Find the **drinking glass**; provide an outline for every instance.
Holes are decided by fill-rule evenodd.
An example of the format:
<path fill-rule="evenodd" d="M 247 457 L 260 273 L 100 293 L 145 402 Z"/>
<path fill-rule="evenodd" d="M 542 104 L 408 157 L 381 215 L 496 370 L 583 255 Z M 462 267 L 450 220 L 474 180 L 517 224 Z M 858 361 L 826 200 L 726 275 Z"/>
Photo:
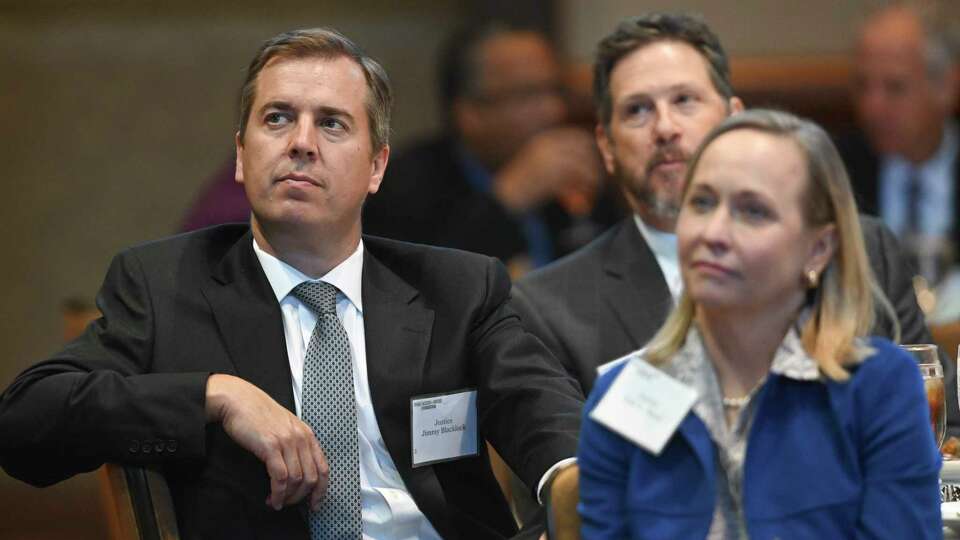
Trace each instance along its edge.
<path fill-rule="evenodd" d="M 945 438 L 946 430 L 945 397 L 943 374 L 936 345 L 930 344 L 911 344 L 902 346 L 903 349 L 913 354 L 916 359 L 923 378 L 928 404 L 930 411 L 931 424 L 938 447 L 942 446 Z"/>

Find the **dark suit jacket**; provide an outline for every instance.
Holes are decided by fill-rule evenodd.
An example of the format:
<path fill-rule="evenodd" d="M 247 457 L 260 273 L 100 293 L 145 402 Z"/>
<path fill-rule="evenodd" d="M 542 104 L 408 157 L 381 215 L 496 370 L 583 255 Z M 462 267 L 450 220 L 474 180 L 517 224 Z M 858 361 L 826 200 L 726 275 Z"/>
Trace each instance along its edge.
<path fill-rule="evenodd" d="M 579 380 L 585 395 L 593 388 L 598 366 L 644 346 L 660 327 L 673 306 L 671 295 L 654 255 L 630 217 L 578 252 L 521 279 L 514 288 L 513 303 L 527 328 L 539 337 L 554 353 L 569 372 Z M 901 343 L 933 343 L 923 316 L 917 304 L 911 281 L 912 272 L 905 264 L 898 244 L 892 233 L 875 218 L 863 216 L 861 220 L 868 254 L 879 284 L 896 311 L 901 327 Z M 957 401 L 953 362 L 944 362 L 948 418 L 957 418 Z M 893 323 L 880 314 L 873 333 L 886 337 L 892 337 Z"/>
<path fill-rule="evenodd" d="M 20 374 L 0 400 L 0 463 L 11 475 L 37 485 L 49 484 L 108 461 L 161 466 L 169 482 L 184 538 L 308 538 L 305 523 L 297 506 L 275 512 L 264 504 L 270 486 L 264 465 L 226 436 L 220 425 L 205 423 L 204 398 L 208 373 L 230 373 L 252 382 L 293 412 L 294 402 L 279 305 L 256 258 L 247 226 L 231 225 L 202 230 L 126 250 L 114 259 L 97 302 L 104 316 L 62 352 Z M 552 464 L 575 453 L 582 394 L 537 340 L 525 331 L 507 303 L 509 284 L 504 268 L 493 259 L 472 254 L 366 237 L 362 285 L 369 383 L 380 431 L 405 484 L 421 510 L 444 538 L 500 538 L 515 534 L 515 525 L 490 469 L 485 448 L 480 456 L 411 469 L 410 397 L 476 387 L 478 391 L 480 438 L 489 440 L 528 485 L 535 485 Z"/>
<path fill-rule="evenodd" d="M 862 134 L 851 134 L 837 139 L 837 147 L 845 163 L 857 201 L 858 207 L 864 213 L 875 216 L 879 216 L 880 208 L 880 183 L 879 179 L 881 163 L 881 159 L 871 148 Z M 952 224 L 953 232 L 952 236 L 955 248 L 960 247 L 960 228 L 955 217 Z M 955 183 L 960 181 L 960 159 L 956 159 L 953 165 L 953 178 Z M 960 212 L 960 185 L 954 191 L 954 212 Z"/>
<path fill-rule="evenodd" d="M 456 138 L 445 136 L 421 142 L 391 160 L 378 194 L 368 197 L 363 214 L 363 228 L 366 233 L 396 239 L 467 250 L 499 258 L 507 262 L 515 256 L 527 253 L 528 246 L 519 217 L 511 213 L 491 194 L 479 192 L 471 185 L 456 150 Z M 537 212 L 548 228 L 556 257 L 580 247 L 618 220 L 623 214 L 615 198 L 605 190 L 599 198 L 589 220 L 575 221 L 556 203 L 546 205 Z"/>

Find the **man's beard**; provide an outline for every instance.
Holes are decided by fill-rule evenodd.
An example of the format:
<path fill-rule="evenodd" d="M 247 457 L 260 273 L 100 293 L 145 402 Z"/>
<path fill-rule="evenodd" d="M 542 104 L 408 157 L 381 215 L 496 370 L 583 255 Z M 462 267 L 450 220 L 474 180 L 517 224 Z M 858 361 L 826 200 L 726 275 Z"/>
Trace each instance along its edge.
<path fill-rule="evenodd" d="M 686 171 L 656 172 L 655 168 L 663 163 L 680 160 L 689 163 L 690 156 L 675 145 L 669 145 L 658 148 L 645 167 L 640 178 L 631 177 L 631 173 L 618 160 L 616 174 L 619 184 L 624 187 L 632 198 L 648 212 L 663 220 L 670 221 L 676 221 L 680 208 L 680 194 L 683 185 L 675 192 L 671 192 L 669 185 L 681 182 Z M 659 179 L 653 178 L 653 174 L 670 175 Z M 653 187 L 655 182 L 662 184 L 662 188 L 658 190 Z"/>

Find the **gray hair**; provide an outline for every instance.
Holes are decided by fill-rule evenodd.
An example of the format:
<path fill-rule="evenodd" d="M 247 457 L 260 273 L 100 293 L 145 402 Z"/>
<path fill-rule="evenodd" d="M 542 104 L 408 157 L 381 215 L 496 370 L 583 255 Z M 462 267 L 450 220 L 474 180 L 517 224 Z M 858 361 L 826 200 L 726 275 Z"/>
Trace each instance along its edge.
<path fill-rule="evenodd" d="M 874 4 L 873 8 L 867 11 L 862 21 L 867 22 L 873 17 L 885 12 L 895 10 L 904 10 L 915 16 L 923 31 L 924 45 L 923 56 L 928 77 L 933 80 L 942 81 L 954 66 L 960 53 L 960 30 L 955 20 L 947 15 L 942 3 L 933 1 L 901 0 L 885 0 Z"/>

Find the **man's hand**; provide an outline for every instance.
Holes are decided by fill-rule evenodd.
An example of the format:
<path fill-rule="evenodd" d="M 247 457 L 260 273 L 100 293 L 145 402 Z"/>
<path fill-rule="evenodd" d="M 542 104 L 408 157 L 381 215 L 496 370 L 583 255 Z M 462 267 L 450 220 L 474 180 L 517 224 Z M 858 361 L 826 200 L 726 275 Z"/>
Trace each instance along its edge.
<path fill-rule="evenodd" d="M 539 133 L 519 149 L 515 155 L 498 172 L 494 181 L 494 194 L 501 203 L 514 212 L 523 212 L 556 198 L 560 199 L 571 213 L 581 214 L 589 212 L 601 179 L 601 164 L 599 155 L 592 135 L 584 130 L 568 127 L 553 129 Z"/>
<path fill-rule="evenodd" d="M 265 502 L 276 510 L 299 502 L 308 494 L 311 508 L 317 509 L 327 489 L 329 470 L 328 464 L 311 428 L 257 387 L 237 377 L 215 373 L 209 377 L 206 390 L 206 410 L 208 422 L 221 422 L 226 433 L 239 445 L 252 453 L 265 464 L 271 481 L 271 491 Z"/>

